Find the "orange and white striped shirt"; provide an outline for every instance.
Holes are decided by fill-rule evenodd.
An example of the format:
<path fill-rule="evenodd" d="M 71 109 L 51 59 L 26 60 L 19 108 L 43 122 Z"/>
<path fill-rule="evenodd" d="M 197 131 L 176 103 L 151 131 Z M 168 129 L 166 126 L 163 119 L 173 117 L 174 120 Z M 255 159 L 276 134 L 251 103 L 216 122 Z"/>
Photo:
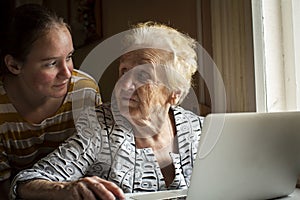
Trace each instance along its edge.
<path fill-rule="evenodd" d="M 62 105 L 54 115 L 44 120 L 38 124 L 33 124 L 26 121 L 17 111 L 9 99 L 3 86 L 3 84 L 0 80 L 0 182 L 13 176 L 21 170 L 32 166 L 38 160 L 54 150 L 65 140 L 75 133 L 74 113 L 80 114 L 80 109 L 87 105 L 96 106 L 101 104 L 101 99 L 98 85 L 93 78 L 81 71 L 77 70 L 73 70 L 68 92 Z"/>

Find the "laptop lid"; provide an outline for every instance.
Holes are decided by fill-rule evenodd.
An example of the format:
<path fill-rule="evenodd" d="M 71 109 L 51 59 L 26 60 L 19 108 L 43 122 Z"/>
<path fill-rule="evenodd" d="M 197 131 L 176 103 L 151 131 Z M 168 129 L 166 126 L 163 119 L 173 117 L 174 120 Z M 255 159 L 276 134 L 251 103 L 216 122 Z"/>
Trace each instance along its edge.
<path fill-rule="evenodd" d="M 187 200 L 207 200 L 228 199 L 232 200 L 251 199 L 267 199 L 279 197 L 287 195 L 294 191 L 296 183 L 300 170 L 300 112 L 282 112 L 278 113 L 240 113 L 210 114 L 205 118 L 203 130 L 196 161 L 193 170 L 190 187 L 188 190 Z"/>

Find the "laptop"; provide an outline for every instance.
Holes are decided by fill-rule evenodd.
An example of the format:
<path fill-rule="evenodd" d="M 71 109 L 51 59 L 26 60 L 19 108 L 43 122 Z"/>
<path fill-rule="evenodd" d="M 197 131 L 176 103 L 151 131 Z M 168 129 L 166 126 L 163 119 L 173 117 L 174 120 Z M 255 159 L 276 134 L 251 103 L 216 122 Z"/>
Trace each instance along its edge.
<path fill-rule="evenodd" d="M 294 192 L 297 178 L 300 174 L 300 112 L 277 112 L 275 113 L 238 113 L 210 114 L 205 118 L 203 130 L 193 170 L 189 189 L 183 190 L 172 190 L 147 193 L 138 193 L 126 194 L 127 199 L 143 200 L 172 199 L 177 198 L 191 200 L 217 200 L 221 199 L 230 200 L 254 200 L 271 199 L 285 197 Z"/>

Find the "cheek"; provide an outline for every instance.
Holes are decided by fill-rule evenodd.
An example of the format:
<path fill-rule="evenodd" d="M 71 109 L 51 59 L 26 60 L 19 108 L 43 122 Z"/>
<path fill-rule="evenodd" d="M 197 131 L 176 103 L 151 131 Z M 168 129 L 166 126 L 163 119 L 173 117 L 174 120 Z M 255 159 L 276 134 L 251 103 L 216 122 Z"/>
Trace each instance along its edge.
<path fill-rule="evenodd" d="M 118 81 L 115 86 L 113 91 L 114 95 L 117 99 L 121 97 L 120 92 L 121 94 L 121 86 L 122 85 L 118 84 Z"/>
<path fill-rule="evenodd" d="M 153 88 L 149 85 L 145 85 L 140 87 L 139 87 L 136 92 L 140 100 L 141 104 L 146 105 L 144 104 L 149 105 L 150 105 L 153 100 L 154 94 Z"/>
<path fill-rule="evenodd" d="M 56 74 L 41 72 L 37 73 L 33 76 L 35 77 L 34 80 L 35 84 L 43 84 L 45 86 L 50 84 L 53 83 L 54 80 L 56 76 L 54 75 Z"/>
<path fill-rule="evenodd" d="M 164 105 L 168 99 L 167 92 L 163 89 L 153 85 L 147 85 L 140 87 L 137 91 L 138 95 L 141 100 L 142 104 L 151 105 Z"/>

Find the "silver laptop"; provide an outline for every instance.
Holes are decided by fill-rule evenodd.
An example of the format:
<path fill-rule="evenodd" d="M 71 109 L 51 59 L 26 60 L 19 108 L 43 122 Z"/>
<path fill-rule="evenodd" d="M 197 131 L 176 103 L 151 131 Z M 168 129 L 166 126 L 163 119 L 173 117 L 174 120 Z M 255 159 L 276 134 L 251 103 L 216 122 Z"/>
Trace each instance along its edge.
<path fill-rule="evenodd" d="M 247 200 L 251 199 L 256 200 L 277 198 L 284 197 L 292 193 L 295 189 L 295 187 L 300 170 L 300 112 L 280 112 L 276 113 L 239 113 L 211 114 L 206 117 L 204 123 L 203 131 L 194 167 L 190 186 L 188 190 L 174 190 L 149 193 L 143 193 L 126 194 L 128 199 L 142 200 L 167 199 L 181 197 L 185 197 L 189 200 L 217 200 L 221 199 L 230 200 Z"/>

